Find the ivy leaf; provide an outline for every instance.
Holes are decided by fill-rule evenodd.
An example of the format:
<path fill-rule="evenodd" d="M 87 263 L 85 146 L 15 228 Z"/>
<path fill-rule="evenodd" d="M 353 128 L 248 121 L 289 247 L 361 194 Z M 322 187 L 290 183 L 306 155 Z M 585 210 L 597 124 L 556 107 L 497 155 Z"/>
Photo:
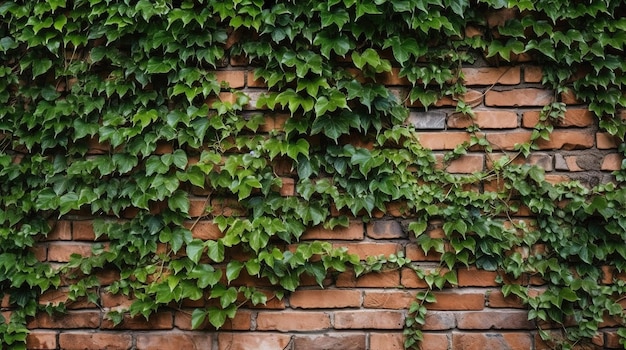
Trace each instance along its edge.
<path fill-rule="evenodd" d="M 206 310 L 202 309 L 194 309 L 191 316 L 191 325 L 193 329 L 198 329 L 204 322 L 208 313 Z"/>
<path fill-rule="evenodd" d="M 205 247 L 204 242 L 198 239 L 195 239 L 186 245 L 186 253 L 190 260 L 191 259 L 194 263 L 198 263 L 201 257 Z"/>
<path fill-rule="evenodd" d="M 176 190 L 168 200 L 168 206 L 170 210 L 174 211 L 178 211 L 187 214 L 189 213 L 190 203 L 187 192 L 180 190 Z"/>
<path fill-rule="evenodd" d="M 32 63 L 32 68 L 33 78 L 34 78 L 45 73 L 51 68 L 53 63 L 50 59 L 44 59 L 46 58 L 42 59 L 39 59 Z"/>
<path fill-rule="evenodd" d="M 405 63 L 409 61 L 412 54 L 415 59 L 425 54 L 427 50 L 426 47 L 419 45 L 416 39 L 409 37 L 410 38 L 405 37 L 395 36 L 385 40 L 383 48 L 391 47 L 394 57 L 400 65 L 404 67 Z"/>
<path fill-rule="evenodd" d="M 236 260 L 232 260 L 227 264 L 226 271 L 226 276 L 229 283 L 238 278 L 240 273 L 240 272 L 244 266 L 245 265 L 241 262 Z"/>
<path fill-rule="evenodd" d="M 220 241 L 209 240 L 206 244 L 208 248 L 208 257 L 215 262 L 222 262 L 224 259 L 224 244 Z"/>

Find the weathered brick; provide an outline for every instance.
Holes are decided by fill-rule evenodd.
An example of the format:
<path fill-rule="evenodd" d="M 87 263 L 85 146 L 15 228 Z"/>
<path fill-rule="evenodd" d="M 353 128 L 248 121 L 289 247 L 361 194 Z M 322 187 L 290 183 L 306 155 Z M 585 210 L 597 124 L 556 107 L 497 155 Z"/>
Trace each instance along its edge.
<path fill-rule="evenodd" d="M 455 329 L 456 325 L 455 313 L 451 312 L 443 311 L 430 311 L 426 313 L 425 319 L 425 323 L 422 327 L 423 330 L 444 330 Z"/>
<path fill-rule="evenodd" d="M 587 109 L 568 109 L 565 113 L 563 120 L 556 125 L 562 127 L 587 127 L 593 125 L 595 121 L 595 118 L 592 112 Z M 528 128 L 534 128 L 539 122 L 540 115 L 540 111 L 528 111 L 523 114 L 523 119 L 522 126 Z"/>
<path fill-rule="evenodd" d="M 387 272 L 372 273 L 366 274 L 356 278 L 354 273 L 346 272 L 339 275 L 336 282 L 336 286 L 341 288 L 348 287 L 357 287 L 380 288 L 397 288 L 400 284 L 400 275 L 398 271 L 385 271 Z"/>
<path fill-rule="evenodd" d="M 523 71 L 524 79 L 525 83 L 540 83 L 542 80 L 543 76 L 543 72 L 541 67 L 537 66 L 526 66 Z"/>
<path fill-rule="evenodd" d="M 72 238 L 71 225 L 71 221 L 63 220 L 59 220 L 58 222 L 50 222 L 52 229 L 47 235 L 45 239 L 50 241 L 59 240 L 71 240 Z"/>
<path fill-rule="evenodd" d="M 322 349 L 345 350 L 366 350 L 366 335 L 363 333 L 339 333 L 341 334 L 333 333 L 328 334 L 308 335 L 296 335 L 293 341 L 294 349 Z"/>
<path fill-rule="evenodd" d="M 92 245 L 88 243 L 62 242 L 50 242 L 48 246 L 48 261 L 53 262 L 69 262 L 71 254 L 79 254 L 82 256 L 89 256 L 93 253 L 91 249 Z"/>
<path fill-rule="evenodd" d="M 466 128 L 473 124 L 474 124 L 484 129 L 495 129 L 516 128 L 518 125 L 518 117 L 516 113 L 511 111 L 483 110 L 476 110 L 474 113 L 474 118 L 461 113 L 456 113 L 450 116 L 447 123 L 448 127 L 453 128 Z"/>
<path fill-rule="evenodd" d="M 249 330 L 251 325 L 252 312 L 248 310 L 243 310 L 239 309 L 233 319 L 227 318 L 224 324 L 220 329 L 223 330 Z M 181 330 L 194 330 L 191 324 L 191 317 L 193 310 L 179 310 L 174 313 L 174 326 Z M 208 330 L 215 330 L 215 328 L 210 324 L 207 318 L 205 322 L 195 329 L 199 331 Z"/>
<path fill-rule="evenodd" d="M 407 309 L 415 299 L 416 293 L 407 291 L 390 290 L 388 291 L 365 291 L 363 305 L 365 308 L 382 309 Z"/>
<path fill-rule="evenodd" d="M 404 313 L 401 311 L 395 311 L 363 310 L 357 311 L 339 311 L 334 313 L 334 329 L 402 329 L 404 324 Z"/>
<path fill-rule="evenodd" d="M 509 85 L 515 85 L 520 83 L 520 67 L 516 66 L 510 66 L 508 67 L 504 67 L 494 68 L 490 67 L 472 68 L 463 68 L 462 72 L 464 76 L 464 81 L 466 85 L 490 85 L 494 84 Z"/>
<path fill-rule="evenodd" d="M 461 287 L 475 286 L 478 287 L 489 287 L 498 285 L 495 281 L 497 274 L 496 272 L 480 270 L 472 267 L 468 268 L 460 268 L 457 272 L 458 282 L 458 286 Z"/>
<path fill-rule="evenodd" d="M 488 301 L 488 306 L 491 308 L 524 308 L 523 301 L 518 297 L 512 294 L 504 298 L 503 292 L 494 290 L 489 292 Z"/>
<path fill-rule="evenodd" d="M 223 237 L 224 233 L 220 231 L 216 224 L 209 220 L 201 220 L 196 222 L 194 221 L 185 222 L 184 226 L 191 230 L 193 238 L 204 240 L 216 240 Z"/>
<path fill-rule="evenodd" d="M 212 347 L 213 335 L 206 333 L 188 333 L 167 331 L 167 333 L 162 333 L 152 332 L 145 334 L 138 334 L 136 337 L 136 350 L 169 350 L 192 349 L 209 349 Z"/>
<path fill-rule="evenodd" d="M 227 87 L 232 88 L 240 88 L 244 87 L 245 83 L 245 79 L 246 71 L 244 70 L 222 70 L 214 72 L 217 81 L 221 84 L 226 84 Z"/>
<path fill-rule="evenodd" d="M 616 171 L 621 169 L 622 163 L 624 161 L 622 156 L 620 154 L 616 153 L 611 153 L 606 155 L 605 155 L 603 159 L 602 158 L 601 170 L 606 171 Z"/>
<path fill-rule="evenodd" d="M 298 290 L 292 293 L 289 298 L 289 303 L 292 308 L 301 308 L 305 309 L 314 308 L 336 308 L 359 307 L 361 306 L 361 292 L 357 290 L 331 289 L 326 289 L 324 290 Z"/>
<path fill-rule="evenodd" d="M 69 300 L 69 290 L 66 288 L 61 288 L 59 289 L 52 289 L 48 290 L 41 295 L 40 296 L 38 302 L 42 305 L 59 305 L 64 303 L 68 309 L 79 309 L 94 308 L 97 306 L 95 304 L 88 301 L 87 298 L 80 298 L 76 300 Z"/>
<path fill-rule="evenodd" d="M 436 302 L 426 305 L 428 309 L 435 310 L 481 310 L 484 308 L 485 300 L 485 295 L 482 293 L 455 291 L 450 292 L 435 292 Z"/>
<path fill-rule="evenodd" d="M 295 194 L 295 181 L 293 178 L 283 177 L 281 179 L 281 186 L 279 190 L 280 195 L 283 196 L 294 196 Z"/>
<path fill-rule="evenodd" d="M 315 331 L 324 330 L 330 328 L 330 314 L 323 312 L 305 312 L 295 311 L 293 312 L 261 312 L 257 315 L 256 324 L 256 329 L 259 330 L 297 331 Z"/>
<path fill-rule="evenodd" d="M 332 230 L 323 228 L 322 226 L 318 226 L 310 229 L 305 232 L 302 237 L 303 240 L 328 239 L 345 240 L 360 240 L 364 238 L 364 230 L 363 223 L 356 221 L 352 221 L 348 227 L 338 227 Z"/>
<path fill-rule="evenodd" d="M 436 252 L 429 252 L 426 255 L 424 252 L 417 244 L 413 243 L 408 243 L 405 248 L 405 256 L 412 261 L 417 261 L 415 262 L 424 261 L 440 261 L 441 254 Z"/>
<path fill-rule="evenodd" d="M 473 350 L 496 349 L 519 350 L 525 350 L 532 349 L 532 339 L 530 334 L 526 333 L 504 332 L 506 333 L 470 333 L 452 332 L 452 348 L 456 350 Z"/>
<path fill-rule="evenodd" d="M 498 310 L 494 311 L 470 311 L 456 314 L 457 326 L 458 329 L 533 329 L 537 326 L 532 322 L 528 320 L 528 312 L 521 310 Z"/>
<path fill-rule="evenodd" d="M 399 222 L 394 220 L 377 220 L 369 223 L 366 228 L 367 236 L 374 239 L 383 239 L 404 238 L 407 236 Z"/>
<path fill-rule="evenodd" d="M 401 249 L 401 245 L 397 243 L 390 243 L 365 242 L 361 243 L 340 243 L 332 244 L 334 248 L 346 247 L 349 253 L 358 255 L 361 260 L 365 260 L 367 257 L 383 255 L 388 256 L 392 254 L 397 254 Z"/>
<path fill-rule="evenodd" d="M 44 244 L 38 244 L 30 248 L 30 250 L 34 255 L 37 260 L 41 262 L 48 261 L 48 256 L 47 258 L 48 250 L 48 246 Z"/>
<path fill-rule="evenodd" d="M 403 268 L 401 271 L 401 283 L 403 287 L 410 288 L 427 288 L 428 286 L 426 282 L 422 279 L 418 277 L 416 273 L 412 269 L 408 268 Z"/>
<path fill-rule="evenodd" d="M 618 147 L 618 146 L 621 142 L 618 137 L 616 137 L 608 133 L 604 132 L 600 132 L 596 133 L 596 147 L 599 149 L 614 149 Z"/>
<path fill-rule="evenodd" d="M 466 132 L 456 131 L 452 132 L 417 132 L 418 139 L 421 145 L 426 148 L 434 150 L 451 150 L 462 143 L 470 141 L 470 134 Z"/>
<path fill-rule="evenodd" d="M 41 313 L 28 323 L 28 328 L 61 329 L 90 328 L 98 328 L 101 323 L 101 315 L 99 311 L 84 311 L 72 311 L 62 314 L 56 314 L 50 315 L 46 313 Z"/>
<path fill-rule="evenodd" d="M 123 320 L 119 325 L 114 325 L 112 321 L 108 319 L 103 319 L 101 327 L 103 329 L 123 329 L 146 330 L 158 330 L 173 329 L 173 315 L 169 312 L 158 312 L 150 315 L 149 319 L 147 320 L 142 316 L 131 317 L 125 314 Z"/>
<path fill-rule="evenodd" d="M 568 105 L 580 104 L 583 102 L 577 98 L 576 97 L 575 93 L 571 90 L 570 90 L 566 92 L 562 92 L 560 95 L 560 101 Z"/>
<path fill-rule="evenodd" d="M 479 172 L 484 169 L 484 162 L 485 156 L 482 154 L 467 154 L 459 157 L 451 161 L 446 165 L 445 170 L 450 173 L 458 173 L 469 174 Z"/>
<path fill-rule="evenodd" d="M 92 241 L 96 240 L 96 235 L 94 231 L 93 225 L 93 221 L 89 220 L 85 220 L 81 221 L 72 221 L 72 232 L 73 240 L 84 241 Z"/>
<path fill-rule="evenodd" d="M 372 333 L 370 336 L 370 349 L 400 350 L 404 350 L 404 339 L 402 333 Z M 425 349 L 433 349 L 427 346 Z"/>
<path fill-rule="evenodd" d="M 220 332 L 218 336 L 218 350 L 238 350 L 265 349 L 269 350 L 280 349 L 286 349 L 291 339 L 290 335 L 274 333 L 232 333 Z"/>
<path fill-rule="evenodd" d="M 594 143 L 594 136 L 592 132 L 581 130 L 583 131 L 573 130 L 556 130 L 551 133 L 549 141 L 541 139 L 537 141 L 537 143 L 540 149 L 562 149 L 566 150 L 583 149 L 587 149 L 593 147 Z"/>
<path fill-rule="evenodd" d="M 486 92 L 485 99 L 485 105 L 490 106 L 501 106 L 505 107 L 516 106 L 543 106 L 552 102 L 553 96 L 553 92 L 554 91 L 534 88 L 524 88 L 520 89 L 502 91 L 492 90 Z"/>
<path fill-rule="evenodd" d="M 408 119 L 408 123 L 412 125 L 417 129 L 444 129 L 446 125 L 446 113 L 442 111 L 428 111 L 424 112 L 411 112 Z"/>
<path fill-rule="evenodd" d="M 26 339 L 26 345 L 27 349 L 34 350 L 40 350 L 57 349 L 57 331 L 31 330 Z"/>
<path fill-rule="evenodd" d="M 89 332 L 82 331 L 78 332 L 64 332 L 59 335 L 59 346 L 63 349 L 91 349 L 95 350 L 104 349 L 130 349 L 132 346 L 132 336 L 129 334 L 96 332 Z"/>
<path fill-rule="evenodd" d="M 248 71 L 247 74 L 246 80 L 248 88 L 249 87 L 267 87 L 267 85 L 263 78 L 259 77 L 260 78 L 256 79 L 253 71 Z"/>

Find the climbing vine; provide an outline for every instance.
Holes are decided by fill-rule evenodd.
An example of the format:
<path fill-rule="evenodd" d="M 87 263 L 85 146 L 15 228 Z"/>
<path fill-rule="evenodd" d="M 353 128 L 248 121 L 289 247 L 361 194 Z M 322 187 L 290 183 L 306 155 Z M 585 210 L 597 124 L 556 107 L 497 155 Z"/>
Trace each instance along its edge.
<path fill-rule="evenodd" d="M 192 313 L 194 328 L 207 321 L 217 328 L 234 316 L 243 299 L 255 305 L 297 289 L 303 276 L 312 276 L 321 286 L 327 276 L 351 269 L 358 274 L 410 266 L 429 286 L 408 310 L 405 348 L 418 347 L 427 304 L 435 301 L 431 290 L 457 284 L 455 269 L 471 266 L 500 273 L 504 294 L 517 296 L 529 307 L 529 318 L 543 324 L 561 324 L 566 331 L 559 346 L 566 349 L 593 336 L 607 315 L 623 326 L 624 311 L 618 301 L 626 291 L 625 281 L 605 275 L 607 269 L 622 273 L 626 266 L 626 191 L 623 187 L 626 166 L 615 173 L 615 181 L 590 187 L 577 182 L 549 184 L 540 168 L 514 164 L 514 158 L 529 156 L 565 114 L 561 94 L 572 92 L 598 117 L 600 127 L 623 142 L 618 150 L 625 155 L 626 122 L 618 117 L 626 105 L 625 82 L 626 5 L 620 0 L 567 1 L 357 0 L 259 1 L 166 0 L 152 1 L 55 0 L 51 1 L 3 1 L 0 6 L 0 289 L 12 306 L 10 318 L 0 323 L 1 346 L 24 349 L 27 319 L 42 311 L 62 311 L 63 306 L 38 305 L 40 294 L 61 285 L 61 276 L 71 280 L 70 299 L 86 297 L 97 303 L 98 272 L 113 268 L 121 277 L 106 288 L 110 293 L 128 295 L 135 301 L 126 309 L 107 314 L 117 324 L 127 315 L 147 317 L 158 309 L 187 300 L 211 299 L 215 302 Z M 543 84 L 555 90 L 555 100 L 545 108 L 529 143 L 519 145 L 514 155 L 496 158 L 489 170 L 469 175 L 452 175 L 439 168 L 433 152 L 421 146 L 407 120 L 410 105 L 427 108 L 446 96 L 456 101 L 457 112 L 472 115 L 461 68 L 481 60 L 506 66 L 525 55 L 543 66 Z M 400 255 L 362 260 L 323 241 L 299 241 L 307 229 L 321 225 L 327 228 L 347 226 L 353 216 L 368 218 L 376 212 L 386 212 L 388 203 L 404 203 L 404 215 L 412 221 L 408 228 L 423 251 L 441 253 L 440 267 L 427 272 Z M 37 260 L 34 249 L 60 218 L 68 216 L 98 217 L 93 227 L 99 239 L 89 257 L 75 255 L 62 268 Z M 215 70 L 228 64 L 228 59 L 240 59 L 256 68 L 253 75 L 268 88 L 255 102 L 258 109 L 248 110 L 252 97 L 217 80 Z M 445 156 L 447 162 L 477 146 L 491 157 L 493 147 L 472 124 L 470 141 Z M 381 83 L 381 76 L 395 69 L 412 84 L 406 96 L 398 96 Z M 205 240 L 193 234 L 198 219 L 212 219 L 224 236 Z M 274 288 L 256 288 L 237 282 L 243 274 L 269 280 Z M 284 126 L 270 131 L 262 128 L 272 113 L 289 114 Z M 279 191 L 289 177 L 296 179 L 295 196 L 285 196 Z M 429 236 L 429 227 L 443 218 L 444 238 Z M 521 208 L 529 209 L 533 220 L 518 219 Z M 204 212 L 192 212 L 196 201 L 204 201 Z M 531 280 L 538 277 L 544 284 L 541 294 Z M 474 190 L 486 184 L 495 184 L 496 190 Z M 552 334 L 540 327 L 540 335 L 547 340 Z M 367 143 L 349 142 L 354 135 Z"/>

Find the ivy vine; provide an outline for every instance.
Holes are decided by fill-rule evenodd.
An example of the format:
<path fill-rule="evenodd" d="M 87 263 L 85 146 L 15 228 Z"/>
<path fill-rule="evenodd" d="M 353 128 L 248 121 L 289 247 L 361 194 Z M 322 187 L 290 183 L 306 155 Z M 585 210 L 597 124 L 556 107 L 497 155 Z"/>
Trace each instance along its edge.
<path fill-rule="evenodd" d="M 514 164 L 513 158 L 528 156 L 564 115 L 566 104 L 557 98 L 544 109 L 530 143 L 519 145 L 516 156 L 495 157 L 491 169 L 471 175 L 452 175 L 438 168 L 433 152 L 423 147 L 406 121 L 410 108 L 427 108 L 446 95 L 457 101 L 457 111 L 472 115 L 461 68 L 481 60 L 507 65 L 526 55 L 543 66 L 543 83 L 560 95 L 572 92 L 596 114 L 601 128 L 621 141 L 619 152 L 626 156 L 624 111 L 626 4 L 619 0 L 566 1 L 444 0 L 221 1 L 205 0 L 50 0 L 46 1 L 4 1 L 0 5 L 0 290 L 11 306 L 10 318 L 0 323 L 1 347 L 25 349 L 26 321 L 41 311 L 63 311 L 63 305 L 39 305 L 38 296 L 71 278 L 70 299 L 85 297 L 97 303 L 98 271 L 113 269 L 121 276 L 105 290 L 133 297 L 129 310 L 112 311 L 107 316 L 118 324 L 126 315 L 148 317 L 157 310 L 189 300 L 213 300 L 209 307 L 194 309 L 191 322 L 195 328 L 207 321 L 219 329 L 245 301 L 257 305 L 296 289 L 304 275 L 313 277 L 321 286 L 328 275 L 352 269 L 358 274 L 410 266 L 430 286 L 418 296 L 406 321 L 406 348 L 418 348 L 427 304 L 435 300 L 431 290 L 457 284 L 455 269 L 472 266 L 501 273 L 504 295 L 516 295 L 529 307 L 529 319 L 562 326 L 566 333 L 559 346 L 564 350 L 593 337 L 607 315 L 622 327 L 625 313 L 619 302 L 626 291 L 625 281 L 605 271 L 623 272 L 626 267 L 626 191 L 623 187 L 626 162 L 610 182 L 591 187 L 577 181 L 549 184 L 540 168 Z M 367 219 L 377 212 L 386 212 L 389 203 L 404 203 L 410 231 L 423 251 L 441 253 L 440 267 L 425 272 L 401 255 L 362 260 L 324 241 L 300 241 L 306 230 L 319 225 L 329 228 L 348 226 L 354 217 Z M 90 256 L 75 255 L 61 267 L 37 260 L 35 248 L 60 218 L 97 217 L 93 227 L 99 240 Z M 266 85 L 251 112 L 251 91 L 233 90 L 215 77 L 231 60 L 255 67 L 254 78 Z M 479 147 L 490 156 L 496 151 L 472 124 L 472 139 L 445 156 L 446 161 Z M 395 70 L 412 85 L 404 97 L 383 85 L 382 76 Z M 224 235 L 213 239 L 198 238 L 194 231 L 199 220 L 211 220 Z M 255 288 L 237 282 L 244 275 L 267 279 L 273 288 Z M 290 115 L 282 128 L 261 128 L 273 112 Z M 429 236 L 429 225 L 442 218 L 445 238 Z M 280 190 L 288 179 L 295 179 L 295 195 L 286 195 Z M 497 190 L 474 190 L 476 184 L 496 184 Z M 519 219 L 523 207 L 532 214 L 532 220 Z M 538 331 L 545 340 L 552 335 L 542 326 Z M 545 283 L 537 294 L 536 276 Z M 352 135 L 368 142 L 349 142 Z"/>

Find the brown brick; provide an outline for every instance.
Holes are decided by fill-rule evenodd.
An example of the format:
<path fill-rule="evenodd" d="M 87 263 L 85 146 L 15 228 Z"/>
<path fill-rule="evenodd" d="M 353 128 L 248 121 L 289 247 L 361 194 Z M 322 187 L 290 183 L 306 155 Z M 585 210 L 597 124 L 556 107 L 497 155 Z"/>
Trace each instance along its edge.
<path fill-rule="evenodd" d="M 207 214 L 206 209 L 207 211 L 207 206 L 208 204 L 206 199 L 200 198 L 191 198 L 190 201 L 190 206 L 189 213 L 190 217 L 199 217 L 204 216 Z"/>
<path fill-rule="evenodd" d="M 527 83 L 539 83 L 542 81 L 543 77 L 543 72 L 541 67 L 535 66 L 528 66 L 524 67 L 524 81 Z"/>
<path fill-rule="evenodd" d="M 490 106 L 543 106 L 552 102 L 553 98 L 553 92 L 554 91 L 534 88 L 525 88 L 521 89 L 502 91 L 491 90 L 486 92 L 485 101 L 485 105 Z"/>
<path fill-rule="evenodd" d="M 305 309 L 314 308 L 336 308 L 359 307 L 361 306 L 361 292 L 357 290 L 328 289 L 324 290 L 298 290 L 292 293 L 289 299 L 289 303 L 292 308 L 301 308 Z"/>
<path fill-rule="evenodd" d="M 453 291 L 454 292 L 435 292 L 436 302 L 431 304 L 427 304 L 427 308 L 431 310 L 450 310 L 448 311 L 457 310 L 481 310 L 484 308 L 485 300 L 485 295 L 481 293 Z"/>
<path fill-rule="evenodd" d="M 400 275 L 398 271 L 386 271 L 384 272 L 374 272 L 363 275 L 358 278 L 355 277 L 354 273 L 350 272 L 341 273 L 338 277 L 336 282 L 336 286 L 341 288 L 348 287 L 358 287 L 381 288 L 397 288 L 400 284 Z"/>
<path fill-rule="evenodd" d="M 505 67 L 493 68 L 489 67 L 473 68 L 463 68 L 462 72 L 464 76 L 464 81 L 466 85 L 490 85 L 494 84 L 511 85 L 515 85 L 520 83 L 520 67 L 511 66 L 509 67 Z"/>
<path fill-rule="evenodd" d="M 616 149 L 621 142 L 618 137 L 613 136 L 608 133 L 603 132 L 600 132 L 596 133 L 596 144 L 598 149 Z"/>
<path fill-rule="evenodd" d="M 494 149 L 503 150 L 514 150 L 516 144 L 521 144 L 529 142 L 531 137 L 531 132 L 527 131 L 512 131 L 510 132 L 505 132 L 487 133 L 486 136 L 487 140 L 492 144 Z"/>
<path fill-rule="evenodd" d="M 413 243 L 408 243 L 405 248 L 405 256 L 412 261 L 440 261 L 441 254 L 432 251 L 427 254 L 425 254 L 421 248 L 417 244 Z"/>
<path fill-rule="evenodd" d="M 594 124 L 595 120 L 593 113 L 586 109 L 568 109 L 565 113 L 564 117 L 562 121 L 556 124 L 556 126 L 561 127 L 586 127 L 590 126 Z M 532 128 L 536 126 L 539 122 L 540 115 L 540 111 L 528 111 L 523 114 L 523 121 L 522 126 L 528 128 Z"/>
<path fill-rule="evenodd" d="M 91 249 L 92 245 L 88 243 L 60 242 L 51 242 L 48 246 L 48 261 L 53 262 L 69 262 L 71 254 L 79 254 L 83 256 L 90 256 L 92 253 Z"/>
<path fill-rule="evenodd" d="M 48 304 L 57 306 L 64 303 L 68 309 L 77 309 L 94 308 L 97 306 L 90 302 L 85 298 L 81 298 L 73 301 L 69 300 L 69 290 L 66 288 L 59 289 L 52 289 L 48 290 L 42 294 L 39 298 L 39 304 L 44 305 L 48 305 Z"/>
<path fill-rule="evenodd" d="M 601 166 L 601 170 L 608 171 L 616 171 L 621 169 L 623 158 L 620 154 L 616 153 L 610 153 L 612 154 L 608 154 L 603 158 Z"/>
<path fill-rule="evenodd" d="M 460 268 L 458 271 L 458 286 L 461 287 L 475 286 L 478 287 L 489 287 L 499 285 L 494 281 L 498 273 L 490 271 L 479 270 L 475 268 Z"/>
<path fill-rule="evenodd" d="M 421 145 L 426 148 L 434 150 L 450 150 L 463 143 L 470 141 L 470 134 L 466 132 L 454 131 L 456 132 L 421 132 L 417 133 L 418 139 Z"/>
<path fill-rule="evenodd" d="M 425 323 L 422 327 L 423 330 L 447 330 L 455 328 L 456 324 L 455 313 L 451 312 L 443 311 L 430 311 L 426 313 L 425 319 Z"/>
<path fill-rule="evenodd" d="M 437 350 L 446 350 L 450 349 L 450 342 L 448 334 L 441 334 L 424 332 L 423 335 L 423 340 L 420 344 L 422 345 L 422 349 Z"/>
<path fill-rule="evenodd" d="M 295 181 L 293 178 L 283 177 L 282 176 L 281 181 L 282 185 L 281 186 L 279 192 L 281 196 L 294 196 L 295 194 Z"/>
<path fill-rule="evenodd" d="M 514 295 L 510 295 L 506 297 L 504 297 L 503 293 L 499 291 L 490 291 L 488 298 L 488 306 L 491 308 L 524 308 L 524 304 L 520 298 Z"/>
<path fill-rule="evenodd" d="M 203 240 L 216 240 L 223 237 L 224 233 L 220 231 L 216 224 L 209 220 L 202 220 L 195 222 L 187 222 L 183 225 L 192 231 L 192 237 Z"/>
<path fill-rule="evenodd" d="M 623 349 L 623 345 L 619 343 L 621 338 L 616 332 L 607 331 L 609 332 L 604 332 L 605 338 L 606 339 L 604 344 L 605 348 L 612 349 Z"/>
<path fill-rule="evenodd" d="M 93 332 L 64 332 L 59 335 L 59 346 L 63 349 L 91 349 L 95 350 L 102 349 L 130 349 L 132 346 L 132 336 L 128 334 Z"/>
<path fill-rule="evenodd" d="M 158 312 L 150 315 L 148 321 L 143 316 L 139 315 L 135 317 L 130 317 L 129 315 L 125 315 L 123 320 L 119 325 L 114 325 L 112 321 L 107 319 L 103 320 L 101 328 L 104 329 L 124 329 L 147 330 L 156 330 L 173 329 L 173 315 L 169 312 Z"/>
<path fill-rule="evenodd" d="M 561 93 L 560 96 L 560 101 L 563 102 L 568 105 L 579 104 L 583 102 L 577 98 L 576 97 L 575 93 L 571 90 L 569 90 L 569 91 Z"/>
<path fill-rule="evenodd" d="M 73 238 L 76 242 L 76 240 L 88 241 L 92 241 L 96 240 L 96 235 L 94 231 L 93 223 L 90 219 L 85 221 L 76 221 L 72 222 L 72 232 Z"/>
<path fill-rule="evenodd" d="M 392 220 L 377 220 L 369 223 L 366 228 L 367 236 L 374 239 L 382 239 L 405 238 L 406 234 L 403 230 L 401 225 L 398 221 Z"/>
<path fill-rule="evenodd" d="M 518 118 L 516 113 L 511 111 L 482 110 L 474 111 L 474 117 L 473 119 L 469 116 L 459 113 L 452 114 L 448 120 L 447 125 L 451 128 L 466 128 L 473 124 L 474 124 L 484 129 L 495 129 L 516 128 L 518 125 Z"/>
<path fill-rule="evenodd" d="M 246 71 L 242 70 L 222 70 L 215 72 L 216 80 L 221 84 L 226 83 L 229 88 L 240 88 L 244 87 Z"/>
<path fill-rule="evenodd" d="M 446 171 L 450 173 L 458 173 L 469 174 L 479 172 L 484 169 L 484 155 L 480 154 L 468 154 L 460 156 L 460 157 L 449 162 L 449 163 L 445 168 Z"/>
<path fill-rule="evenodd" d="M 530 334 L 526 333 L 516 333 L 512 332 L 502 333 L 468 333 L 452 332 L 452 348 L 456 350 L 473 350 L 496 349 L 519 350 L 525 350 L 532 349 L 532 339 Z"/>
<path fill-rule="evenodd" d="M 327 334 L 311 335 L 296 335 L 293 342 L 294 346 L 294 349 L 322 349 L 345 350 L 366 350 L 366 335 L 363 333 L 353 334 L 355 333 L 342 333 L 338 334 L 334 333 L 325 333 Z"/>
<path fill-rule="evenodd" d="M 63 329 L 86 328 L 99 328 L 101 321 L 100 322 L 101 315 L 99 311 L 84 311 L 70 311 L 64 314 L 56 314 L 50 315 L 46 313 L 41 313 L 28 323 L 28 328 Z"/>
<path fill-rule="evenodd" d="M 302 237 L 303 240 L 327 239 L 346 240 L 360 240 L 364 238 L 364 230 L 363 223 L 356 221 L 352 221 L 348 227 L 338 227 L 333 230 L 323 228 L 322 226 L 318 226 L 310 229 L 305 232 Z"/>
<path fill-rule="evenodd" d="M 48 249 L 47 245 L 41 244 L 37 244 L 29 249 L 32 251 L 35 257 L 38 261 L 43 262 L 48 260 L 47 253 L 48 253 Z"/>
<path fill-rule="evenodd" d="M 26 339 L 26 348 L 32 350 L 57 349 L 57 331 L 31 330 Z"/>
<path fill-rule="evenodd" d="M 64 220 L 59 220 L 59 221 L 51 223 L 52 230 L 48 234 L 45 239 L 51 241 L 58 240 L 72 240 L 71 231 L 71 222 Z"/>
<path fill-rule="evenodd" d="M 254 72 L 250 70 L 247 74 L 247 86 L 250 87 L 267 87 L 267 85 L 264 80 L 264 79 L 260 77 L 257 79 L 255 79 Z"/>
<path fill-rule="evenodd" d="M 416 300 L 416 292 L 390 290 L 388 291 L 365 291 L 363 305 L 365 308 L 384 309 L 408 309 L 412 302 Z"/>
<path fill-rule="evenodd" d="M 168 331 L 167 333 L 153 332 L 146 334 L 138 334 L 136 337 L 136 350 L 169 350 L 192 349 L 210 349 L 212 346 L 213 335 L 206 333 L 185 333 Z"/>
<path fill-rule="evenodd" d="M 528 320 L 528 314 L 526 311 L 518 310 L 499 310 L 495 311 L 470 311 L 456 314 L 457 326 L 458 329 L 533 329 L 537 326 L 532 322 Z"/>
<path fill-rule="evenodd" d="M 341 311 L 335 312 L 334 319 L 334 325 L 335 329 L 402 329 L 404 324 L 404 313 L 401 311 L 386 311 L 370 310 L 361 310 L 357 311 Z"/>
<path fill-rule="evenodd" d="M 263 349 L 286 349 L 291 339 L 291 335 L 272 333 L 230 333 L 220 332 L 218 335 L 218 350 L 240 350 Z"/>
<path fill-rule="evenodd" d="M 401 283 L 403 287 L 410 288 L 427 288 L 428 284 L 424 280 L 419 278 L 415 272 L 415 271 L 409 268 L 403 268 L 401 271 Z"/>
<path fill-rule="evenodd" d="M 372 333 L 370 336 L 370 349 L 400 350 L 404 350 L 404 339 L 402 333 Z M 427 346 L 425 349 L 434 349 Z"/>
<path fill-rule="evenodd" d="M 259 330 L 297 331 L 313 331 L 324 330 L 330 328 L 330 317 L 328 313 L 322 312 L 305 312 L 296 311 L 292 312 L 260 312 L 257 317 L 256 322 L 256 329 Z"/>
<path fill-rule="evenodd" d="M 365 260 L 367 257 L 383 255 L 388 256 L 391 254 L 397 254 L 401 249 L 400 244 L 396 243 L 373 243 L 366 242 L 362 243 L 340 243 L 332 244 L 334 248 L 346 247 L 349 253 L 358 255 L 361 260 Z"/>

